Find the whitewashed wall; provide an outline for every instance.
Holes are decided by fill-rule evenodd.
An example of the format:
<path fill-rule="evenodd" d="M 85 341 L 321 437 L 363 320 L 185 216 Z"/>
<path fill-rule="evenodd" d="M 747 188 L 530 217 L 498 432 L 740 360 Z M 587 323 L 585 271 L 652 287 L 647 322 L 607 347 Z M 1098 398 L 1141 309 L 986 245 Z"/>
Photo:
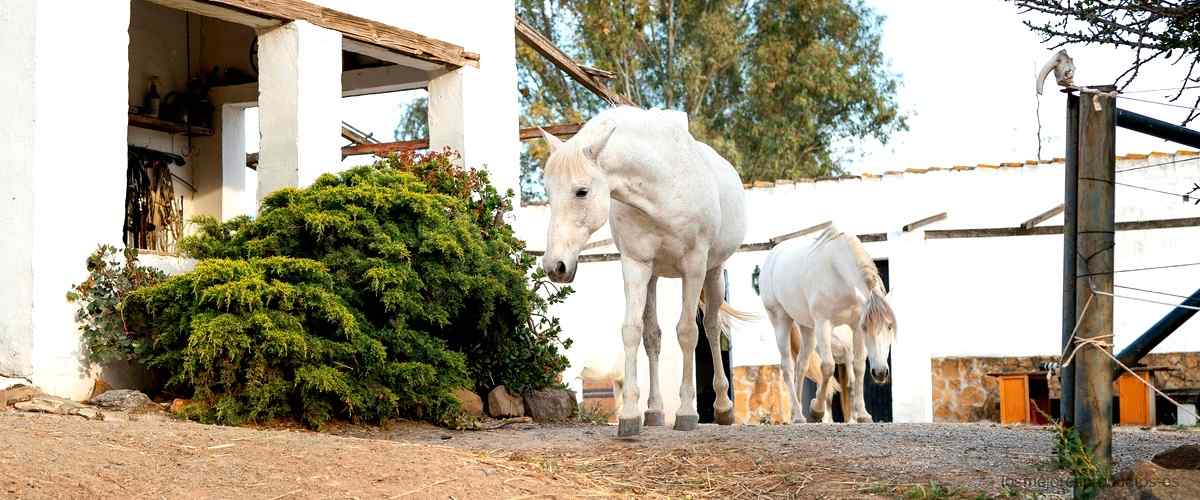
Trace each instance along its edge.
<path fill-rule="evenodd" d="M 875 259 L 889 259 L 891 291 L 900 326 L 893 354 L 893 409 L 896 421 L 930 421 L 930 357 L 1049 355 L 1060 349 L 1062 235 L 925 240 L 923 231 L 900 233 L 903 225 L 945 210 L 950 216 L 926 229 L 1012 227 L 1062 202 L 1063 168 L 1061 163 L 955 170 L 894 172 L 879 177 L 780 184 L 747 190 L 750 225 L 746 242 L 759 242 L 831 219 L 844 231 L 856 233 L 889 233 L 889 240 L 864 245 Z M 586 364 L 607 369 L 620 355 L 619 327 L 624 307 L 619 262 L 581 264 L 574 287 L 578 292 L 556 310 L 567 335 L 577 342 L 569 354 L 573 364 L 567 378 L 574 378 Z M 732 365 L 774 364 L 779 361 L 772 330 L 751 284 L 751 272 L 765 258 L 766 252 L 739 253 L 727 263 L 732 306 L 759 313 L 762 321 L 737 327 L 733 335 Z M 1125 268 L 1200 261 L 1200 227 L 1117 233 L 1116 268 Z M 659 285 L 659 318 L 667 331 L 663 343 L 663 387 L 668 413 L 678 406 L 679 350 L 672 328 L 678 317 L 679 281 L 662 279 Z M 1117 221 L 1200 217 L 1200 208 L 1161 194 L 1117 187 Z M 1200 176 L 1199 159 L 1121 174 L 1119 181 L 1171 192 L 1186 192 Z M 1118 274 L 1115 283 L 1187 295 L 1200 286 L 1200 267 Z M 1116 304 L 1116 344 L 1123 347 L 1170 308 L 1119 299 Z M 543 250 L 549 209 L 545 206 L 523 206 L 516 228 L 532 250 Z M 1200 322 L 1190 322 L 1155 351 L 1200 351 Z M 1118 161 L 1118 169 L 1195 157 L 1158 154 L 1147 159 Z M 606 226 L 592 240 L 608 238 Z M 1061 215 L 1043 224 L 1061 224 Z M 614 252 L 612 246 L 592 252 Z"/>

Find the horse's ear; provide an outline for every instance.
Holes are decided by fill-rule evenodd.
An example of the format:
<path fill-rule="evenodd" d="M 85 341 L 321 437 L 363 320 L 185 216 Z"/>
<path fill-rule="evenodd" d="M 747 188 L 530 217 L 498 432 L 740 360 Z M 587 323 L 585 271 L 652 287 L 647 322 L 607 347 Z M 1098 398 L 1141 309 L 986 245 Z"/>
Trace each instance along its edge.
<path fill-rule="evenodd" d="M 540 127 L 538 129 L 549 146 L 552 154 L 557 148 L 563 144 L 563 141 L 556 136 L 549 133 Z"/>
<path fill-rule="evenodd" d="M 598 157 L 615 131 L 615 125 L 597 142 L 589 146 L 585 147 L 583 151 L 585 155 L 593 161 L 596 161 Z"/>

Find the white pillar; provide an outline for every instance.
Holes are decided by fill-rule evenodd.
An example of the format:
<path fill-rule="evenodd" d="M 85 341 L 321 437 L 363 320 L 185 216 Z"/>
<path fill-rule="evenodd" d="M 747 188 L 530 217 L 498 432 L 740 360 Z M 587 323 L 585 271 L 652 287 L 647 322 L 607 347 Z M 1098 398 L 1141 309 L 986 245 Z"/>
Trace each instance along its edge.
<path fill-rule="evenodd" d="M 340 147 L 341 51 L 341 34 L 303 21 L 296 21 L 261 34 L 259 38 L 259 113 L 261 140 L 258 173 L 257 200 L 280 188 L 308 185 L 321 174 L 338 170 L 341 163 Z"/>
<path fill-rule="evenodd" d="M 226 221 L 234 217 L 251 213 L 254 207 L 248 205 L 245 198 L 246 178 L 245 108 L 237 105 L 223 105 L 220 110 L 221 130 L 220 142 L 221 152 L 221 171 L 220 220 Z"/>
<path fill-rule="evenodd" d="M 893 422 L 932 422 L 932 383 L 930 335 L 926 334 L 934 325 L 922 324 L 919 319 L 929 317 L 925 311 L 917 310 L 923 305 L 918 295 L 924 251 L 925 237 L 923 229 L 910 232 L 895 231 L 888 234 L 889 255 L 888 268 L 891 287 L 889 301 L 896 315 L 898 326 L 895 343 L 892 348 L 892 380 Z"/>
<path fill-rule="evenodd" d="M 475 5 L 477 23 L 470 27 L 472 41 L 463 45 L 480 53 L 480 68 L 466 67 L 446 73 L 429 82 L 429 124 L 431 149 L 439 150 L 447 146 L 461 152 L 465 166 L 488 169 L 492 182 L 502 194 L 510 189 L 519 195 L 520 153 L 516 76 L 514 6 L 511 1 L 488 1 Z"/>
<path fill-rule="evenodd" d="M 99 243 L 119 244 L 122 236 L 126 161 L 129 2 L 10 1 L 0 0 L 0 32 L 5 34 L 0 46 L 0 65 L 6 73 L 0 85 L 0 193 L 0 273 L 6 284 L 0 288 L 0 375 L 25 377 L 49 393 L 76 398 L 86 397 L 92 386 L 89 367 L 81 363 L 79 330 L 73 318 L 78 305 L 66 302 L 66 291 L 86 277 L 85 260 Z M 86 134 L 80 120 L 86 116 Z"/>

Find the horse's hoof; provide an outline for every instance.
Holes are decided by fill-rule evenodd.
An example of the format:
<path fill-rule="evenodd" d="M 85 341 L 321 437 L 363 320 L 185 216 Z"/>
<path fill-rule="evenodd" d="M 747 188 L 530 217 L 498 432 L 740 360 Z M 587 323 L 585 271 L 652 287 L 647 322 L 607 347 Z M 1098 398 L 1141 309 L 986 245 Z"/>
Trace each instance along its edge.
<path fill-rule="evenodd" d="M 734 412 L 732 408 L 724 411 L 715 410 L 715 420 L 718 425 L 732 425 L 734 422 Z"/>
<path fill-rule="evenodd" d="M 618 437 L 624 438 L 637 436 L 640 432 L 641 428 L 641 420 L 636 417 L 631 418 L 620 418 L 618 428 Z"/>
<path fill-rule="evenodd" d="M 812 422 L 819 423 L 823 421 L 825 415 L 825 411 L 819 411 L 814 408 L 810 408 L 810 417 Z"/>
<path fill-rule="evenodd" d="M 644 420 L 643 425 L 648 426 L 665 426 L 665 420 L 662 411 L 646 411 L 644 415 Z"/>
<path fill-rule="evenodd" d="M 873 419 L 868 413 L 867 415 L 863 415 L 857 416 L 854 420 L 859 423 L 873 423 Z"/>
<path fill-rule="evenodd" d="M 674 430 L 681 431 L 691 431 L 697 429 L 699 421 L 699 415 L 676 415 L 674 425 Z"/>

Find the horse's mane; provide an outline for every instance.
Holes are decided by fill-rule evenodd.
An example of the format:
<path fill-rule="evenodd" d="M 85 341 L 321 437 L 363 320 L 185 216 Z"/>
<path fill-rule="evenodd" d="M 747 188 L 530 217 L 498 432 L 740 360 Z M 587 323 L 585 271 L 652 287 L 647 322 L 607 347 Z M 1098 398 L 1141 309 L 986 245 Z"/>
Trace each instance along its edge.
<path fill-rule="evenodd" d="M 864 282 L 870 291 L 878 291 L 882 295 L 884 291 L 883 283 L 876 265 L 871 257 L 865 250 L 861 242 L 855 235 L 844 233 L 831 224 L 819 236 L 813 248 L 819 248 L 839 240 L 844 241 L 854 258 L 856 267 L 859 271 Z"/>

